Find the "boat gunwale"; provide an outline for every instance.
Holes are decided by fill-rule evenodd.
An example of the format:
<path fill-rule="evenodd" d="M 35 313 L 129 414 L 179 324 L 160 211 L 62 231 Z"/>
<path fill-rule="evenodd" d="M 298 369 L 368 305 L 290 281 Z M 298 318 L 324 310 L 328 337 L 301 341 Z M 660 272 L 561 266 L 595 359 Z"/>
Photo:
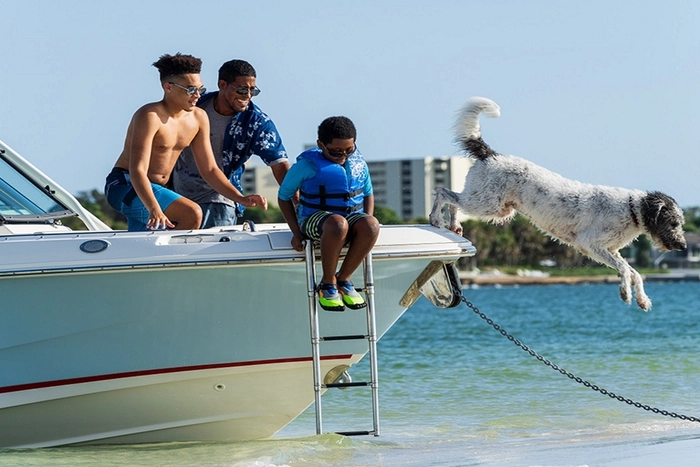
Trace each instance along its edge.
<path fill-rule="evenodd" d="M 79 267 L 67 267 L 32 269 L 0 272 L 0 278 L 33 275 L 57 274 L 138 270 L 176 268 L 221 267 L 239 267 L 251 265 L 282 265 L 290 263 L 303 263 L 306 259 L 302 256 L 287 256 L 283 258 L 278 257 L 266 259 L 203 260 L 197 259 L 190 261 L 165 262 L 134 264 L 121 264 Z M 372 256 L 373 260 L 385 260 L 407 258 L 424 258 L 428 257 L 456 259 L 473 254 L 476 250 L 472 246 L 472 250 L 462 248 L 460 252 L 453 250 L 441 252 L 432 251 L 423 253 L 415 252 L 398 253 L 394 252 L 373 252 Z"/>
<path fill-rule="evenodd" d="M 290 247 L 279 248 L 274 245 L 271 234 L 291 233 L 286 225 L 266 224 L 262 228 L 251 231 L 238 226 L 228 229 L 204 230 L 194 230 L 177 233 L 170 231 L 137 232 L 115 231 L 75 231 L 0 235 L 0 247 L 8 247 L 14 243 L 28 243 L 48 241 L 67 242 L 101 240 L 114 246 L 116 240 L 122 247 L 129 247 L 130 242 L 145 240 L 152 242 L 150 248 L 158 247 L 158 254 L 143 256 L 133 256 L 129 253 L 102 259 L 98 257 L 88 259 L 84 258 L 81 262 L 69 260 L 44 261 L 27 265 L 20 263 L 0 265 L 0 278 L 32 275 L 78 273 L 174 268 L 221 267 L 238 267 L 254 265 L 281 265 L 306 261 L 304 254 Z M 420 239 L 414 242 L 392 243 L 388 237 L 384 243 L 380 235 L 380 241 L 372 251 L 372 257 L 377 260 L 412 258 L 456 259 L 475 255 L 476 249 L 468 239 L 461 237 L 451 239 L 443 236 L 439 242 L 433 237 Z M 194 248 L 228 244 L 237 242 L 236 237 L 232 240 L 226 237 L 241 234 L 268 245 L 268 248 L 234 251 L 222 251 L 198 256 L 196 251 L 183 255 L 181 248 L 188 244 Z M 426 225 L 390 226 L 390 230 L 401 228 L 432 228 Z M 181 249 L 177 251 L 159 250 L 165 248 L 172 247 Z M 341 257 L 346 253 L 344 248 Z"/>

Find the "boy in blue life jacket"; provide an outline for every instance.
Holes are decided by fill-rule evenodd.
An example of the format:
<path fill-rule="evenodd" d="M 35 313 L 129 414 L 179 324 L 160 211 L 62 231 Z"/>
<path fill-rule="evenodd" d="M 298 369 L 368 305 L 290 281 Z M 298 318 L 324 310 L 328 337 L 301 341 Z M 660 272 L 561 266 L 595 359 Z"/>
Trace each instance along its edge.
<path fill-rule="evenodd" d="M 352 121 L 346 117 L 338 116 L 325 119 L 318 127 L 317 147 L 303 152 L 287 173 L 279 189 L 278 204 L 293 234 L 291 245 L 296 251 L 303 251 L 303 240 L 310 239 L 320 242 L 323 275 L 318 287 L 319 306 L 328 311 L 343 311 L 346 306 L 352 309 L 364 308 L 366 303 L 350 281 L 351 276 L 372 249 L 378 237 L 380 224 L 373 215 L 374 207 L 373 189 L 368 168 L 356 144 L 356 129 Z M 341 250 L 348 243 L 348 248 L 344 261 L 336 274 Z M 291 200 L 299 190 L 299 204 L 296 210 Z"/>

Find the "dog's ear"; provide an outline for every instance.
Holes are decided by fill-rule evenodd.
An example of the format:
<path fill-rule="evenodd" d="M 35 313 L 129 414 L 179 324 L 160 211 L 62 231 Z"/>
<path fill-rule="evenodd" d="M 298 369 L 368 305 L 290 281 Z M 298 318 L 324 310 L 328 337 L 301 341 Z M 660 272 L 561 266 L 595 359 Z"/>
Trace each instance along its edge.
<path fill-rule="evenodd" d="M 657 192 L 652 192 L 646 197 L 646 201 L 649 207 L 650 216 L 655 224 L 657 224 L 662 211 L 666 204 L 662 198 L 661 193 Z"/>
<path fill-rule="evenodd" d="M 672 210 L 676 204 L 675 200 L 669 196 L 657 191 L 649 192 L 641 201 L 641 208 L 644 225 L 650 230 L 654 231 L 659 228 L 659 223 L 663 221 L 663 213 L 668 210 Z"/>

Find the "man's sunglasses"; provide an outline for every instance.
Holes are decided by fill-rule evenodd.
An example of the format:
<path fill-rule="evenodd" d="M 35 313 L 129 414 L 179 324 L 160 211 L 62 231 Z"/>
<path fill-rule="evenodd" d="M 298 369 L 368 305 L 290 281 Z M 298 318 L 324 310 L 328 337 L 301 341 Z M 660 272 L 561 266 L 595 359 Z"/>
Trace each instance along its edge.
<path fill-rule="evenodd" d="M 206 88 L 204 86 L 200 87 L 192 86 L 185 87 L 173 82 L 169 82 L 169 84 L 173 85 L 181 89 L 185 90 L 188 95 L 192 96 L 199 92 L 200 96 L 206 93 Z"/>
<path fill-rule="evenodd" d="M 234 87 L 235 92 L 240 95 L 246 96 L 250 93 L 252 97 L 254 97 L 260 94 L 261 90 L 256 86 L 250 87 L 244 86 Z"/>

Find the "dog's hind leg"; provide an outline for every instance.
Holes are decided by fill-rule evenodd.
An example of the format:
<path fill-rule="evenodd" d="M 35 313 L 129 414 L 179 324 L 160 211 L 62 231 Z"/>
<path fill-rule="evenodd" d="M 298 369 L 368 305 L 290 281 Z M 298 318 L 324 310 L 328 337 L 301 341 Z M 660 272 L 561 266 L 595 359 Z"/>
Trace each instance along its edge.
<path fill-rule="evenodd" d="M 449 214 L 450 218 L 449 223 L 449 229 L 461 235 L 462 233 L 462 228 L 457 219 L 457 214 L 459 202 L 459 194 L 453 191 L 443 187 L 438 187 L 435 191 L 435 201 L 429 217 L 431 226 L 432 225 L 439 228 L 444 226 L 444 221 L 442 215 L 442 209 L 445 204 L 447 204 L 449 208 Z"/>
<path fill-rule="evenodd" d="M 639 307 L 647 312 L 653 304 L 646 294 L 643 287 L 643 280 L 640 274 L 634 269 L 627 262 L 617 251 L 613 252 L 603 249 L 588 249 L 591 258 L 611 267 L 617 271 L 621 281 L 619 290 L 621 299 L 630 305 L 632 296 L 632 286 L 634 287 L 636 302 Z"/>
<path fill-rule="evenodd" d="M 450 206 L 449 204 L 450 225 L 449 229 L 459 235 L 463 235 L 463 230 L 461 224 L 457 220 L 457 215 L 458 209 L 456 205 L 451 204 Z"/>

